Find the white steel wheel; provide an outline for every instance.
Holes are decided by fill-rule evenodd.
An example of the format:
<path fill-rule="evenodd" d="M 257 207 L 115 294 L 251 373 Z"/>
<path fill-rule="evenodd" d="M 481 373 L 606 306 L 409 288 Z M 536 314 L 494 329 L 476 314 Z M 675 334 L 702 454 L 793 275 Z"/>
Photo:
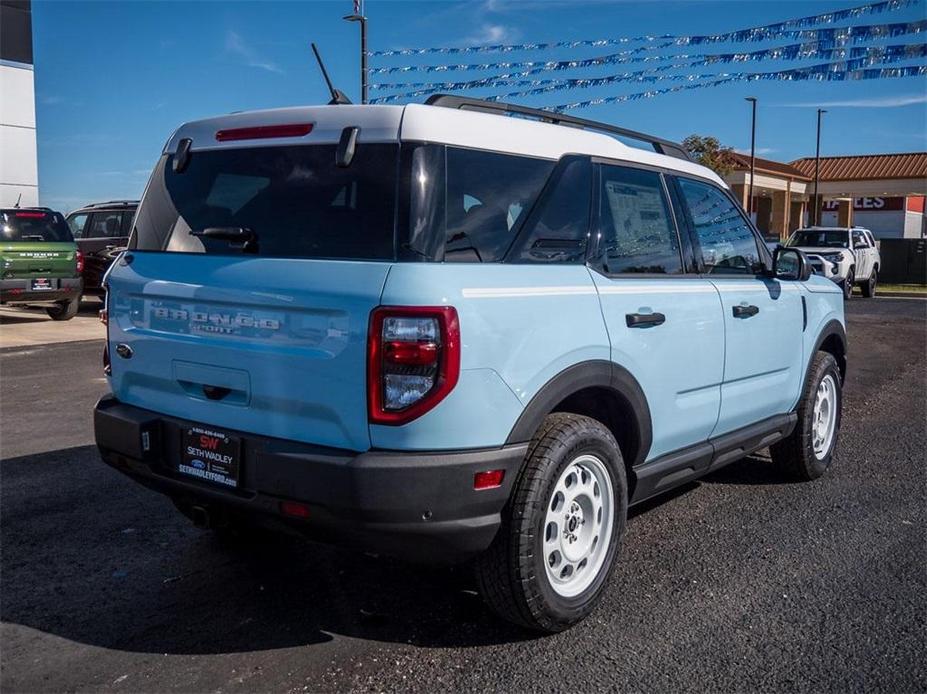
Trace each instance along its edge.
<path fill-rule="evenodd" d="M 829 452 L 835 434 L 837 415 L 837 387 L 833 374 L 826 374 L 819 384 L 815 396 L 813 408 L 811 429 L 812 439 L 812 446 L 815 457 L 819 460 L 823 460 Z"/>
<path fill-rule="evenodd" d="M 543 529 L 543 550 L 546 573 L 551 587 L 559 596 L 572 597 L 579 595 L 591 585 L 603 567 L 608 552 L 614 519 L 615 506 L 613 486 L 605 463 L 594 455 L 583 453 L 566 466 L 558 479 L 548 502 Z"/>

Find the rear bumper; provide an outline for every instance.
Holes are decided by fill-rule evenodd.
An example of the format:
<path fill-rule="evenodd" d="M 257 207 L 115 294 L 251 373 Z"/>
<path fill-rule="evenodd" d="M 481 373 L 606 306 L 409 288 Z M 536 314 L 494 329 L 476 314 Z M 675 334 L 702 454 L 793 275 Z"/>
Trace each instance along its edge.
<path fill-rule="evenodd" d="M 354 452 L 224 430 L 243 439 L 238 489 L 226 489 L 180 475 L 175 469 L 180 457 L 182 429 L 194 424 L 121 403 L 109 395 L 96 404 L 94 422 L 96 442 L 105 462 L 144 485 L 185 503 L 203 507 L 210 516 L 240 515 L 263 525 L 288 525 L 319 541 L 431 563 L 453 563 L 464 561 L 489 547 L 501 523 L 501 515 L 526 450 L 526 444 L 489 450 L 432 453 L 383 451 Z M 500 488 L 476 491 L 472 488 L 476 471 L 505 469 L 503 484 Z M 308 505 L 308 518 L 294 519 L 281 513 L 281 503 L 290 500 Z M 143 440 L 148 440 L 148 450 L 143 450 Z"/>
<path fill-rule="evenodd" d="M 8 279 L 0 280 L 0 303 L 13 303 L 32 304 L 49 303 L 57 301 L 74 299 L 81 295 L 82 287 L 82 278 L 51 278 L 53 289 L 35 291 L 31 289 L 32 279 Z"/>

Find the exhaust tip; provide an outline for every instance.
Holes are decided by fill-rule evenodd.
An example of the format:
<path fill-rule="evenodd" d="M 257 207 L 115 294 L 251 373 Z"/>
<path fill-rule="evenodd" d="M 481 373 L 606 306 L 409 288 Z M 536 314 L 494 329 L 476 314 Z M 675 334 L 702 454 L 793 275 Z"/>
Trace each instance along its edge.
<path fill-rule="evenodd" d="M 191 517 L 195 526 L 199 528 L 206 529 L 210 527 L 210 515 L 207 509 L 201 506 L 193 506 L 191 509 Z"/>

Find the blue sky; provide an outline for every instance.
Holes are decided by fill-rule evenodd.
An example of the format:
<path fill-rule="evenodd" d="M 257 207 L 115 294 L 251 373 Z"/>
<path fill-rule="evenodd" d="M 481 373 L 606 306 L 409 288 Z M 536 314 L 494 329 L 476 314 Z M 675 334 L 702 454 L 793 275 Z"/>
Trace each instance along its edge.
<path fill-rule="evenodd" d="M 140 196 L 150 171 L 171 131 L 186 120 L 247 109 L 322 103 L 328 98 L 307 43 L 317 41 L 337 85 L 358 101 L 357 26 L 340 19 L 352 9 L 350 0 L 323 2 L 90 2 L 33 2 L 40 203 L 65 211 L 92 201 Z M 814 153 L 815 107 L 827 107 L 821 149 L 827 155 L 927 150 L 927 79 L 910 78 L 852 83 L 770 82 L 739 83 L 576 111 L 580 115 L 680 140 L 690 133 L 709 134 L 738 149 L 749 148 L 749 108 L 744 96 L 759 97 L 757 155 L 785 161 Z M 471 2 L 398 2 L 368 1 L 371 49 L 598 38 L 650 34 L 712 34 L 860 5 L 864 0 L 833 2 L 790 1 L 586 2 L 582 0 L 475 0 Z M 566 92 L 521 99 L 526 104 L 542 106 L 610 94 L 640 91 L 641 86 L 629 85 Z M 860 24 L 912 21 L 926 17 L 924 3 L 901 10 L 846 22 Z M 614 52 L 614 48 L 566 50 L 518 57 L 562 60 Z M 599 76 L 640 66 L 585 70 L 584 76 Z M 378 57 L 371 65 L 397 65 L 417 60 Z M 892 39 L 882 43 L 923 42 L 923 35 Z M 484 62 L 491 53 L 452 62 Z M 757 71 L 781 69 L 766 63 L 753 63 Z M 740 49 L 722 45 L 709 50 L 723 52 Z M 393 74 L 371 81 L 398 81 Z M 442 62 L 442 56 L 434 56 L 420 63 Z M 426 81 L 419 72 L 405 79 Z M 779 64 L 794 67 L 821 61 Z M 752 44 L 747 51 L 771 44 Z"/>

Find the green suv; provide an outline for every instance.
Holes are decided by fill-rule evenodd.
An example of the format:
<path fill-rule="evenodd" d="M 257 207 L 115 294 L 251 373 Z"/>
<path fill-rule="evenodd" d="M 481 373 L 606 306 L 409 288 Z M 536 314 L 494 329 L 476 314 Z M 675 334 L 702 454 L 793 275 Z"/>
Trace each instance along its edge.
<path fill-rule="evenodd" d="M 82 290 L 83 259 L 64 217 L 59 213 L 47 208 L 8 208 L 0 210 L 0 305 L 43 306 L 53 320 L 69 320 L 77 314 Z"/>

